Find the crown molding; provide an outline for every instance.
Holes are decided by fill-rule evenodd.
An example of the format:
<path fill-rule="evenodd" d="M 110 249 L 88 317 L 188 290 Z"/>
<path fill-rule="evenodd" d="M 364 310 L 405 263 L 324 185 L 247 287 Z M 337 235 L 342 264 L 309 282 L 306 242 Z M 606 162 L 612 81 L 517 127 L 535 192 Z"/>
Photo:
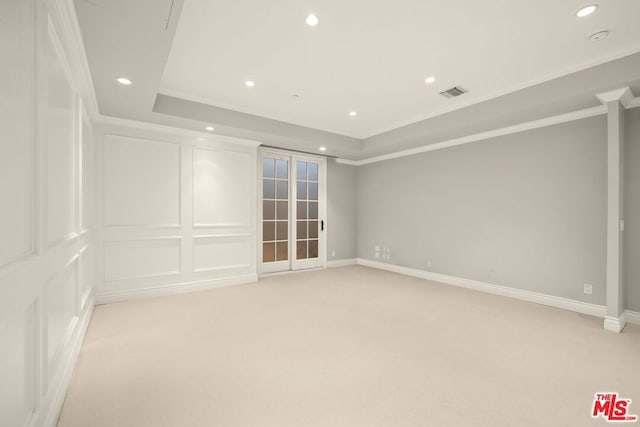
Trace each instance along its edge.
<path fill-rule="evenodd" d="M 606 114 L 607 110 L 605 105 L 601 105 L 541 119 L 479 133 L 434 143 L 411 149 L 404 150 L 396 152 L 355 161 L 340 159 L 336 159 L 340 163 L 359 166 L 422 153 L 451 147 L 485 140 L 554 125 L 588 118 Z"/>
<path fill-rule="evenodd" d="M 607 104 L 611 102 L 619 101 L 626 109 L 633 108 L 632 105 L 636 104 L 636 100 L 630 88 L 629 87 L 626 87 L 598 94 L 596 96 L 603 104 Z"/>
<path fill-rule="evenodd" d="M 359 166 L 360 165 L 360 161 L 355 160 L 351 160 L 340 158 L 336 158 L 336 163 L 347 165 L 355 166 Z"/>
<path fill-rule="evenodd" d="M 167 133 L 175 135 L 197 138 L 205 138 L 209 141 L 242 145 L 252 147 L 259 147 L 263 142 L 222 135 L 202 132 L 184 128 L 158 124 L 154 123 L 121 118 L 105 115 L 98 115 L 97 123 L 104 126 L 124 127 L 156 132 Z"/>

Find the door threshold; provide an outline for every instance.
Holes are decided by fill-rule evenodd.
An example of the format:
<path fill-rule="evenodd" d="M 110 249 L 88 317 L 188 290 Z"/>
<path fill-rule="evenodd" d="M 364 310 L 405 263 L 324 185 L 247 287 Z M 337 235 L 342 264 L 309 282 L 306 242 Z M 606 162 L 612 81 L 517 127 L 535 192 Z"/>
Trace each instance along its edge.
<path fill-rule="evenodd" d="M 323 266 L 319 267 L 315 267 L 306 269 L 294 270 L 289 270 L 285 271 L 275 272 L 264 273 L 260 274 L 259 278 L 266 277 L 284 275 L 300 273 L 322 270 L 323 270 L 327 268 L 326 266 Z"/>

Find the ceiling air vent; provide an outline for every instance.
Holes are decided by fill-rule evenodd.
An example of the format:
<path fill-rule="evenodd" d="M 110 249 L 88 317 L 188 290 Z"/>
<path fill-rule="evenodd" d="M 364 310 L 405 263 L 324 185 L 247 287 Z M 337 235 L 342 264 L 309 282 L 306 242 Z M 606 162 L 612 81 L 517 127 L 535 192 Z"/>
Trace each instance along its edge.
<path fill-rule="evenodd" d="M 451 98 L 459 96 L 467 92 L 467 90 L 457 86 L 442 92 L 439 94 L 447 98 Z"/>

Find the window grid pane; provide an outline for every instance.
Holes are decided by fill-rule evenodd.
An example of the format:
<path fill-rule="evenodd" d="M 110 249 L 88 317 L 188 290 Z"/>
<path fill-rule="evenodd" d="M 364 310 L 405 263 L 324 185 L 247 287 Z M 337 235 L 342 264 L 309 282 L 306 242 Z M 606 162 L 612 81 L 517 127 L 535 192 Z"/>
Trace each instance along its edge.
<path fill-rule="evenodd" d="M 276 183 L 276 187 L 277 193 L 276 198 L 282 200 L 288 200 L 288 181 L 284 180 L 277 180 Z"/>
<path fill-rule="evenodd" d="M 296 259 L 300 260 L 301 259 L 306 259 L 307 257 L 307 242 L 306 240 L 297 241 Z"/>
<path fill-rule="evenodd" d="M 266 157 L 264 157 L 263 160 L 263 177 L 275 178 L 275 159 Z"/>
<path fill-rule="evenodd" d="M 264 242 L 275 241 L 276 239 L 276 232 L 275 227 L 276 223 L 273 221 L 264 221 L 263 224 L 263 240 Z"/>
<path fill-rule="evenodd" d="M 284 242 L 277 242 L 276 245 L 276 260 L 279 261 L 284 261 L 288 260 L 288 242 L 286 241 Z"/>
<path fill-rule="evenodd" d="M 275 202 L 273 201 L 263 201 L 263 220 L 275 220 Z"/>
<path fill-rule="evenodd" d="M 288 221 L 278 221 L 276 226 L 276 230 L 275 235 L 276 235 L 276 239 L 280 241 L 284 241 L 288 240 Z"/>
<path fill-rule="evenodd" d="M 276 163 L 277 174 L 277 178 L 286 179 L 288 179 L 288 161 L 286 160 L 278 159 Z"/>
<path fill-rule="evenodd" d="M 275 197 L 275 181 L 272 179 L 264 178 L 263 183 L 263 199 L 274 199 Z"/>
<path fill-rule="evenodd" d="M 275 260 L 275 243 L 263 243 L 263 262 L 274 262 Z"/>
<path fill-rule="evenodd" d="M 297 230 L 296 237 L 298 240 L 303 239 L 307 239 L 307 221 L 297 221 Z"/>
<path fill-rule="evenodd" d="M 314 238 L 318 238 L 318 221 L 310 221 L 309 224 L 309 228 L 308 237 L 312 239 Z"/>
<path fill-rule="evenodd" d="M 309 202 L 308 207 L 308 218 L 311 219 L 318 219 L 318 203 L 314 202 Z"/>
<path fill-rule="evenodd" d="M 307 180 L 307 163 L 303 161 L 297 161 L 296 170 L 296 179 L 299 180 Z"/>
<path fill-rule="evenodd" d="M 296 195 L 298 200 L 307 200 L 307 182 L 305 181 L 297 181 L 296 186 L 297 187 L 296 191 Z"/>
<path fill-rule="evenodd" d="M 311 200 L 318 200 L 318 183 L 313 182 L 309 182 L 308 187 L 308 199 Z"/>
<path fill-rule="evenodd" d="M 318 164 L 316 163 L 309 162 L 307 167 L 308 169 L 308 180 L 317 182 L 318 180 Z"/>
<path fill-rule="evenodd" d="M 301 201 L 297 202 L 297 219 L 301 219 L 302 220 L 307 219 L 307 202 L 299 202 Z"/>
<path fill-rule="evenodd" d="M 309 240 L 308 243 L 308 258 L 318 258 L 318 240 Z"/>

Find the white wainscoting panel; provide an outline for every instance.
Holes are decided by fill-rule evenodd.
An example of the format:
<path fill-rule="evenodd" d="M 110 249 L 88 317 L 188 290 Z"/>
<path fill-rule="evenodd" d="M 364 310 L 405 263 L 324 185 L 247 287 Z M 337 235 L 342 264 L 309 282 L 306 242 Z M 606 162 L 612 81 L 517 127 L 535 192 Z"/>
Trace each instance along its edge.
<path fill-rule="evenodd" d="M 69 328 L 76 314 L 76 294 L 78 286 L 78 265 L 77 260 L 68 266 L 63 272 L 46 285 L 46 297 L 48 340 L 48 357 L 51 365 L 56 361 L 56 356 L 60 351 L 66 337 L 69 332 Z"/>
<path fill-rule="evenodd" d="M 194 238 L 193 259 L 193 272 L 219 271 L 222 270 L 248 268 L 251 264 L 251 245 L 255 244 L 250 234 L 245 235 L 217 236 L 198 236 Z"/>
<path fill-rule="evenodd" d="M 74 93 L 63 57 L 62 48 L 53 30 L 50 27 L 47 52 L 47 60 L 48 72 L 46 149 L 47 157 L 47 178 L 48 240 L 49 244 L 55 244 L 75 231 L 77 210 L 75 206 L 76 194 L 76 177 L 77 167 L 75 158 L 78 138 L 76 127 L 77 107 L 78 102 Z"/>
<path fill-rule="evenodd" d="M 34 231 L 34 191 L 35 179 L 34 172 L 33 103 L 29 101 L 33 98 L 32 75 L 29 71 L 33 68 L 33 55 L 24 54 L 33 50 L 33 26 L 25 23 L 33 20 L 33 4 L 28 1 L 2 1 L 0 5 L 0 14 L 2 21 L 0 28 L 0 40 L 3 40 L 0 48 L 3 64 L 0 68 L 0 127 L 2 134 L 2 141 L 0 145 L 0 194 L 2 202 L 0 206 L 0 235 L 3 241 L 0 245 L 0 267 L 16 259 L 33 251 Z"/>
<path fill-rule="evenodd" d="M 91 293 L 91 291 L 95 282 L 95 270 L 96 266 L 95 259 L 95 251 L 93 245 L 88 245 L 81 251 L 79 260 L 80 266 L 80 285 L 79 289 L 80 305 L 80 309 L 83 309 L 86 302 Z"/>
<path fill-rule="evenodd" d="M 81 192 L 82 196 L 81 215 L 81 229 L 86 230 L 94 226 L 95 182 L 94 178 L 95 174 L 95 169 L 94 165 L 95 159 L 93 134 L 93 130 L 91 124 L 90 119 L 84 109 L 81 109 L 82 116 L 81 135 L 82 168 L 81 173 Z"/>
<path fill-rule="evenodd" d="M 0 327 L 0 424 L 4 426 L 21 426 L 33 408 L 32 396 L 33 392 L 32 382 L 33 376 L 33 312 L 32 307 L 28 307 L 25 311 Z"/>
<path fill-rule="evenodd" d="M 93 308 L 92 272 L 95 253 L 91 200 L 84 200 L 85 196 L 93 193 L 93 140 L 88 137 L 81 140 L 81 119 L 88 130 L 92 128 L 91 117 L 80 117 L 81 106 L 87 101 L 90 111 L 98 111 L 91 96 L 81 100 L 78 82 L 92 81 L 81 62 L 84 54 L 72 2 L 68 0 L 1 0 L 0 5 L 0 94 L 0 295 L 0 426 L 50 427 L 55 424 Z M 85 296 L 85 307 L 81 312 L 79 296 L 82 290 Z M 79 256 L 82 251 L 84 274 L 80 274 Z M 81 209 L 85 219 L 80 232 Z"/>
<path fill-rule="evenodd" d="M 105 225 L 110 226 L 178 226 L 180 222 L 180 145 L 173 143 L 116 135 L 104 135 L 104 159 Z"/>
<path fill-rule="evenodd" d="M 252 281 L 256 281 L 256 237 L 257 143 L 243 140 L 232 141 L 216 135 L 194 136 L 192 132 L 125 121 L 100 123 L 96 128 L 97 184 L 97 236 L 103 243 L 98 245 L 97 288 L 96 300 L 101 303 L 184 292 Z"/>
<path fill-rule="evenodd" d="M 193 225 L 199 227 L 233 225 L 240 225 L 249 226 L 251 215 L 251 202 L 247 196 L 251 191 L 251 171 L 253 167 L 249 153 L 208 149 L 198 147 L 193 149 Z"/>
<path fill-rule="evenodd" d="M 145 278 L 177 274 L 181 271 L 180 264 L 181 238 L 176 236 L 171 238 L 157 238 L 135 241 L 114 241 L 105 243 L 105 277 L 107 281 Z"/>

